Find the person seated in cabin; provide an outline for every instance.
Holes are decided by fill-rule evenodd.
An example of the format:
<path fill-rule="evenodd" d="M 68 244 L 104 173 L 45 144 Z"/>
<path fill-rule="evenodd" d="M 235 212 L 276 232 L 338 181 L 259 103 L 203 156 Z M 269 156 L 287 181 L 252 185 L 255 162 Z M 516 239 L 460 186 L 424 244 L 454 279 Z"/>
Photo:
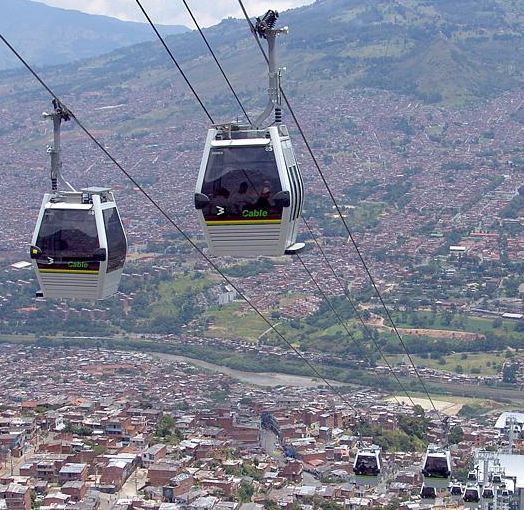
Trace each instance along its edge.
<path fill-rule="evenodd" d="M 262 209 L 268 211 L 273 207 L 274 203 L 272 199 L 271 184 L 269 180 L 265 180 L 260 194 L 257 200 L 253 206 L 258 209 Z"/>
<path fill-rule="evenodd" d="M 242 181 L 239 185 L 238 190 L 231 193 L 229 200 L 231 207 L 231 213 L 241 215 L 244 210 L 249 208 L 253 206 L 254 200 L 252 195 L 249 191 L 249 186 L 246 181 Z"/>

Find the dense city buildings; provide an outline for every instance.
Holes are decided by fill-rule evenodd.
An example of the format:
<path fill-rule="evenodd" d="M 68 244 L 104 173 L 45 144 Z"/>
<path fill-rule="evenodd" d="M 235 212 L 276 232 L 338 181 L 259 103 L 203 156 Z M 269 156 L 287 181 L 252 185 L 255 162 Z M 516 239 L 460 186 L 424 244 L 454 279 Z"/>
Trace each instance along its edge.
<path fill-rule="evenodd" d="M 524 448 L 518 434 L 507 435 L 507 425 L 520 428 L 524 420 L 520 414 L 504 413 L 495 424 L 496 415 L 479 419 L 457 415 L 461 405 L 448 407 L 438 412 L 407 404 L 376 391 L 340 387 L 340 393 L 304 377 L 300 386 L 253 385 L 164 356 L 91 349 L 29 347 L 1 344 L 0 371 L 8 376 L 0 380 L 0 419 L 3 463 L 0 467 L 0 490 L 6 509 L 27 510 L 36 506 L 46 509 L 107 508 L 195 509 L 252 508 L 309 508 L 311 504 L 325 508 L 382 508 L 396 500 L 399 508 L 428 508 L 428 504 L 419 498 L 423 450 L 412 442 L 403 444 L 386 443 L 416 424 L 424 424 L 424 441 L 438 443 L 444 441 L 444 422 L 450 435 L 454 477 L 464 477 L 478 452 L 497 446 L 497 450 L 516 453 Z M 379 484 L 356 482 L 352 464 L 359 446 L 380 437 L 386 440 L 382 449 L 384 467 Z M 450 496 L 446 487 L 431 504 L 456 508 L 460 501 Z M 505 457 L 500 459 L 507 464 L 508 483 L 513 483 L 513 491 L 519 494 L 522 472 L 510 473 L 514 468 Z M 269 430 L 265 416 L 270 416 L 275 429 Z"/>

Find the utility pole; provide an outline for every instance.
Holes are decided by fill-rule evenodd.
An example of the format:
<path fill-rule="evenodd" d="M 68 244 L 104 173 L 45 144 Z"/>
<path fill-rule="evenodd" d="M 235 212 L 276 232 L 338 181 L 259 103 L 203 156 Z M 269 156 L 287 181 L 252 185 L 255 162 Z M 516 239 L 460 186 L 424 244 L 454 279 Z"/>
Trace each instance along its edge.
<path fill-rule="evenodd" d="M 515 439 L 515 433 L 516 419 L 512 416 L 510 416 L 506 421 L 506 425 L 509 426 L 508 435 L 508 439 L 509 443 L 508 448 L 508 452 L 510 455 L 513 454 L 513 451 Z"/>

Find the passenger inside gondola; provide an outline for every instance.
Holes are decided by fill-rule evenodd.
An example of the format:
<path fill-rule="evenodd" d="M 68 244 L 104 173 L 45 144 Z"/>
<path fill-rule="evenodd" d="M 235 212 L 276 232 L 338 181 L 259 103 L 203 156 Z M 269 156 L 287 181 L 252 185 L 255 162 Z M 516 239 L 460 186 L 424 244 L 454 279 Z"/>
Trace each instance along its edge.
<path fill-rule="evenodd" d="M 254 198 L 253 193 L 249 193 L 249 185 L 247 181 L 242 181 L 239 185 L 237 190 L 232 193 L 230 197 L 231 211 L 234 214 L 241 214 L 246 209 L 250 208 L 254 202 Z"/>
<path fill-rule="evenodd" d="M 264 147 L 252 147 L 230 148 L 226 147 L 212 150 L 209 156 L 201 192 L 209 198 L 209 203 L 202 208 L 206 220 L 270 219 L 280 219 L 282 212 L 282 207 L 276 205 L 273 196 L 282 189 L 273 151 L 269 151 Z"/>
<path fill-rule="evenodd" d="M 272 200 L 271 186 L 270 182 L 267 180 L 264 181 L 262 189 L 258 198 L 255 204 L 255 208 L 264 209 L 269 211 L 275 203 Z"/>

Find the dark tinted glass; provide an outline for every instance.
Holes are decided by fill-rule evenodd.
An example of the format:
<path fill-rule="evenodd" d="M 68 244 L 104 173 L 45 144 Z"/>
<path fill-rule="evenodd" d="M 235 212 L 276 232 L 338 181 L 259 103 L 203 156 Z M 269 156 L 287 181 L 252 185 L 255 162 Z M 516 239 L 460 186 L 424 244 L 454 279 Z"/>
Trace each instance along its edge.
<path fill-rule="evenodd" d="M 354 470 L 356 474 L 369 475 L 374 475 L 379 473 L 379 469 L 376 456 L 372 455 L 368 455 L 358 454 L 357 459 Z"/>
<path fill-rule="evenodd" d="M 477 488 L 470 488 L 472 489 L 467 488 L 465 491 L 463 498 L 465 502 L 478 502 L 480 498 L 479 496 L 479 492 Z"/>
<path fill-rule="evenodd" d="M 424 469 L 425 473 L 429 476 L 436 476 L 447 477 L 450 473 L 448 467 L 447 458 L 428 456 Z"/>
<path fill-rule="evenodd" d="M 99 243 L 94 210 L 47 209 L 44 213 L 36 244 L 42 251 L 42 255 L 56 260 L 91 259 L 94 253 L 99 247 Z"/>
<path fill-rule="evenodd" d="M 202 187 L 202 192 L 210 198 L 210 204 L 203 209 L 205 220 L 257 220 L 280 219 L 282 214 L 282 208 L 276 205 L 273 198 L 276 193 L 282 190 L 274 154 L 270 146 L 243 146 L 235 147 L 212 148 L 210 154 Z"/>
<path fill-rule="evenodd" d="M 424 499 L 434 499 L 436 496 L 436 492 L 435 488 L 424 486 L 421 490 L 420 496 Z"/>
<path fill-rule="evenodd" d="M 119 269 L 124 266 L 127 248 L 127 243 L 120 219 L 116 208 L 112 208 L 103 210 L 103 215 L 107 239 L 108 249 L 108 263 L 107 272 Z"/>

